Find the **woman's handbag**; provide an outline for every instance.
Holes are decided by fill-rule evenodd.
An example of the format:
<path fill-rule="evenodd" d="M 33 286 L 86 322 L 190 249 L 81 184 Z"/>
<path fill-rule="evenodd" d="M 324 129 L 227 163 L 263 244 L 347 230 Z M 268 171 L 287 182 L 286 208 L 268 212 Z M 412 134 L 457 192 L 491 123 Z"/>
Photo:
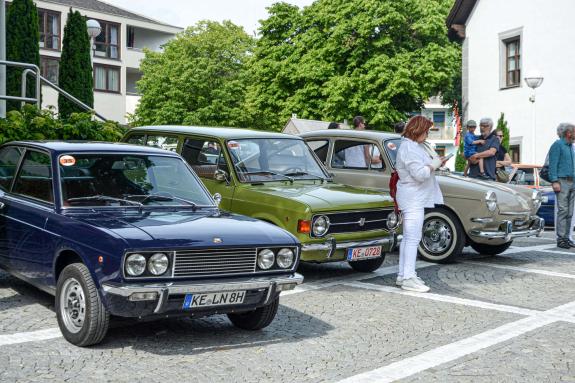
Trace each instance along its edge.
<path fill-rule="evenodd" d="M 508 172 L 502 167 L 496 169 L 496 178 L 497 182 L 506 183 L 508 183 L 510 179 L 510 176 Z"/>
<path fill-rule="evenodd" d="M 391 177 L 389 183 L 390 194 L 394 201 L 394 208 L 396 213 L 399 213 L 399 210 L 398 205 L 396 199 L 397 188 L 397 184 L 399 180 L 399 175 L 397 171 L 393 171 L 391 175 Z"/>

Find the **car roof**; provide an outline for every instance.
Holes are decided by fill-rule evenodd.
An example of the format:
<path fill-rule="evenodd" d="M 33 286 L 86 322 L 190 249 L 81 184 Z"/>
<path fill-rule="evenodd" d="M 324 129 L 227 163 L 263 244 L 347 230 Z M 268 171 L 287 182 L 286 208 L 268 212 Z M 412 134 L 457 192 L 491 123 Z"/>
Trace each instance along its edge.
<path fill-rule="evenodd" d="M 304 138 L 313 137 L 335 137 L 358 138 L 367 138 L 377 140 L 399 138 L 401 138 L 401 135 L 395 133 L 371 130 L 361 130 L 339 129 L 331 129 L 327 130 L 321 130 L 310 132 L 302 133 L 300 136 Z"/>
<path fill-rule="evenodd" d="M 87 141 L 12 141 L 3 145 L 12 145 L 23 146 L 47 150 L 54 153 L 83 152 L 128 152 L 154 154 L 169 154 L 177 156 L 177 154 L 166 150 L 145 146 L 122 143 L 101 142 Z"/>
<path fill-rule="evenodd" d="M 192 134 L 213 136 L 228 139 L 259 138 L 295 138 L 299 139 L 299 137 L 282 133 L 273 132 L 248 129 L 223 127 L 212 127 L 190 126 L 167 125 L 163 126 L 144 126 L 131 129 L 129 132 L 148 132 L 150 131 L 177 134 Z"/>

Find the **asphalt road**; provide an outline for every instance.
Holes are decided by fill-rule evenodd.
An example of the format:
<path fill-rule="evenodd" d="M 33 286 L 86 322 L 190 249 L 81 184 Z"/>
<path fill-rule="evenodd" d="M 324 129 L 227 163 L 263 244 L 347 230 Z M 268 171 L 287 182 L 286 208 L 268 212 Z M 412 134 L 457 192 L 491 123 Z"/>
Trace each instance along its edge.
<path fill-rule="evenodd" d="M 376 273 L 364 274 L 353 272 L 346 264 L 304 265 L 299 269 L 307 281 L 295 290 L 283 293 L 277 319 L 266 329 L 256 332 L 237 330 L 223 315 L 194 320 L 177 319 L 143 323 L 131 320 L 115 322 L 102 344 L 88 348 L 79 348 L 66 343 L 57 327 L 52 297 L 0 271 L 0 382 L 90 381 L 95 382 L 264 382 L 513 382 L 575 382 L 575 250 L 556 249 L 552 233 L 546 233 L 543 237 L 519 240 L 502 256 L 486 257 L 467 249 L 458 263 L 447 266 L 418 262 L 418 274 L 432 287 L 429 294 L 407 293 L 394 286 L 397 267 L 397 254 L 389 254 L 384 265 Z"/>

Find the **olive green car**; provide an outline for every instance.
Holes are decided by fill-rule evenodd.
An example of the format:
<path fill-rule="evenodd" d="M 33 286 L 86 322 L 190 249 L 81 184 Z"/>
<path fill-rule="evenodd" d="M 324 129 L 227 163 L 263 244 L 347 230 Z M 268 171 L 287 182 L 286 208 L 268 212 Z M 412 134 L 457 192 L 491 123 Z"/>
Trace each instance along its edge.
<path fill-rule="evenodd" d="M 445 263 L 455 260 L 461 253 L 464 246 L 470 246 L 475 250 L 483 254 L 493 255 L 501 253 L 509 248 L 514 238 L 534 236 L 538 236 L 543 229 L 544 221 L 536 215 L 542 200 L 541 192 L 517 186 L 488 181 L 475 180 L 453 174 L 446 170 L 436 171 L 438 182 L 444 197 L 444 204 L 433 209 L 426 209 L 422 239 L 419 248 L 419 255 L 427 261 Z M 396 134 L 373 131 L 362 131 L 331 129 L 300 134 L 339 183 L 365 187 L 374 190 L 389 191 L 389 181 L 394 168 L 396 155 L 401 143 L 401 137 Z M 363 160 L 363 166 L 358 166 L 358 161 L 349 161 L 349 154 L 353 154 L 356 147 L 360 147 L 370 153 L 371 159 L 367 155 Z"/>
<path fill-rule="evenodd" d="M 202 180 L 210 192 L 219 194 L 221 208 L 236 213 L 250 216 L 269 222 L 294 234 L 302 244 L 301 260 L 311 262 L 348 261 L 351 267 L 358 271 L 368 272 L 377 269 L 382 263 L 386 252 L 394 249 L 401 237 L 397 234 L 401 218 L 393 211 L 393 202 L 387 193 L 342 185 L 334 183 L 322 164 L 301 138 L 284 134 L 241 129 L 176 126 L 150 126 L 131 129 L 124 138 L 125 142 L 159 147 L 180 153 Z"/>

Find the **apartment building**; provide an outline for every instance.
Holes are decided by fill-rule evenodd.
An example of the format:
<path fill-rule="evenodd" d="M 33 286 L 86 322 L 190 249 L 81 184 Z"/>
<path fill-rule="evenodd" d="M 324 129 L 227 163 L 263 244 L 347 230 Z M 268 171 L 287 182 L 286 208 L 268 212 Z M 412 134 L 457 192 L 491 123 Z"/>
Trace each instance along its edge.
<path fill-rule="evenodd" d="M 64 27 L 70 7 L 90 19 L 98 20 L 102 29 L 100 35 L 96 38 L 93 49 L 94 107 L 98 113 L 109 119 L 126 124 L 126 114 L 134 112 L 139 99 L 136 83 L 141 77 L 140 62 L 144 57 L 143 48 L 159 51 L 161 47 L 183 29 L 138 14 L 98 0 L 44 0 L 35 2 L 39 15 L 41 70 L 42 76 L 58 85 L 58 73 Z M 43 107 L 57 106 L 58 100 L 57 92 L 46 86 L 42 86 Z"/>

